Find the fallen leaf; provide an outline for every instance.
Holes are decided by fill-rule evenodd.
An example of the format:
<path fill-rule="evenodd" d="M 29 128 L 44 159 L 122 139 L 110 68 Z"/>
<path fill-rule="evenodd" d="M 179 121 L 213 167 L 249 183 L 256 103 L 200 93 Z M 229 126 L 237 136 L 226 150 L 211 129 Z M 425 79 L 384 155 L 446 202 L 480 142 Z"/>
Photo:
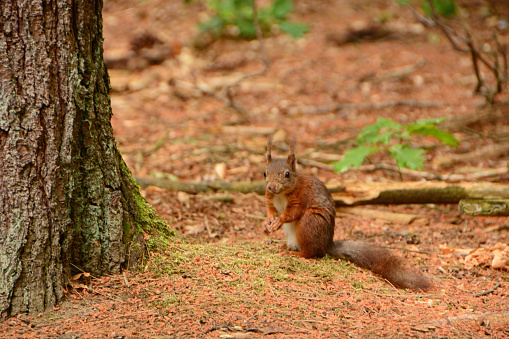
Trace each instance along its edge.
<path fill-rule="evenodd" d="M 465 257 L 465 267 L 470 268 L 477 266 L 490 266 L 497 269 L 505 269 L 509 270 L 509 245 L 498 243 L 496 245 L 488 247 L 484 247 L 475 249 L 470 254 Z"/>
<path fill-rule="evenodd" d="M 215 172 L 220 178 L 224 180 L 226 176 L 226 169 L 227 171 L 226 164 L 224 163 L 219 163 L 214 166 Z"/>
<path fill-rule="evenodd" d="M 184 227 L 183 230 L 184 234 L 189 235 L 196 235 L 204 231 L 205 229 L 205 224 L 198 224 L 194 225 L 189 225 Z"/>

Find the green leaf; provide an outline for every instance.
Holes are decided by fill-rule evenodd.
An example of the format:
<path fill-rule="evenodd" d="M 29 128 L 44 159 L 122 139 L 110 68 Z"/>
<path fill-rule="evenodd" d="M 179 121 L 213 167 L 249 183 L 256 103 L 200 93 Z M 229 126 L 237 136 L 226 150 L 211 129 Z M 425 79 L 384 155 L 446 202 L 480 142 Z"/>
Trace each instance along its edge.
<path fill-rule="evenodd" d="M 458 141 L 451 133 L 442 130 L 435 126 L 431 125 L 424 125 L 420 126 L 416 125 L 408 125 L 407 130 L 411 133 L 415 133 L 424 135 L 428 135 L 436 138 L 442 142 L 448 145 L 456 147 L 458 146 Z"/>
<path fill-rule="evenodd" d="M 367 156 L 372 153 L 378 150 L 378 148 L 370 146 L 360 146 L 350 150 L 345 153 L 343 160 L 334 163 L 334 169 L 336 173 L 341 173 L 345 172 L 352 166 L 359 168 L 362 164 Z"/>
<path fill-rule="evenodd" d="M 396 137 L 400 139 L 411 140 L 412 140 L 412 136 L 411 136 L 409 131 L 406 129 L 405 129 L 400 133 L 395 134 Z"/>
<path fill-rule="evenodd" d="M 366 126 L 360 132 L 357 137 L 357 141 L 360 145 L 368 143 L 375 144 L 379 142 L 386 144 L 389 142 L 394 132 L 401 130 L 401 125 L 395 122 L 391 119 L 383 118 L 379 118 L 374 124 Z M 379 133 L 382 131 L 382 134 Z"/>
<path fill-rule="evenodd" d="M 419 119 L 413 122 L 410 126 L 415 125 L 420 125 L 418 126 L 427 125 L 437 125 L 443 122 L 446 119 L 443 117 L 439 117 L 441 118 L 429 118 Z"/>
<path fill-rule="evenodd" d="M 385 130 L 380 134 L 378 139 L 379 141 L 380 142 L 385 145 L 389 145 L 388 144 L 392 138 L 393 132 L 392 130 Z"/>
<path fill-rule="evenodd" d="M 294 38 L 298 38 L 301 37 L 308 32 L 309 32 L 309 27 L 307 24 L 299 22 L 293 21 L 283 21 L 279 23 L 279 27 L 280 27 L 282 31 L 288 34 Z"/>
<path fill-rule="evenodd" d="M 399 5 L 408 5 L 413 1 L 411 0 L 396 0 L 396 3 Z"/>
<path fill-rule="evenodd" d="M 280 20 L 284 20 L 285 19 L 287 14 L 293 11 L 293 0 L 275 0 L 272 5 L 272 13 L 274 17 Z"/>
<path fill-rule="evenodd" d="M 237 20 L 236 22 L 235 20 L 235 25 L 239 28 L 240 34 L 241 37 L 250 39 L 256 37 L 256 30 L 254 26 L 252 21 L 242 20 Z"/>
<path fill-rule="evenodd" d="M 422 169 L 424 160 L 423 155 L 426 151 L 422 149 L 418 148 L 413 148 L 408 145 L 404 144 L 397 144 L 392 146 L 388 149 L 391 155 L 396 161 L 399 167 L 404 167 L 416 170 L 417 169 Z"/>
<path fill-rule="evenodd" d="M 434 6 L 437 13 L 439 15 L 446 17 L 451 17 L 455 15 L 456 15 L 457 9 L 454 0 L 433 0 L 433 6 Z M 428 16 L 432 16 L 432 11 L 428 1 L 427 0 L 422 2 L 422 8 L 426 15 Z"/>

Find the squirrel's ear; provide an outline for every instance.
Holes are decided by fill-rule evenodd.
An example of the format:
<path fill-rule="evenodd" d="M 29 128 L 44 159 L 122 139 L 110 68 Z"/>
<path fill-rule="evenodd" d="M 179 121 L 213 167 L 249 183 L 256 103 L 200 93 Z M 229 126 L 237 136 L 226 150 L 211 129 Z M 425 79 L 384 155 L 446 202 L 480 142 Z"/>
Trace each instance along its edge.
<path fill-rule="evenodd" d="M 290 147 L 289 155 L 287 161 L 288 164 L 295 173 L 296 169 L 296 163 L 295 150 L 296 138 L 294 137 L 291 142 Z"/>
<path fill-rule="evenodd" d="M 267 152 L 266 154 L 267 164 L 270 164 L 272 162 L 271 151 L 271 146 L 273 137 L 271 136 L 270 136 L 267 143 Z"/>

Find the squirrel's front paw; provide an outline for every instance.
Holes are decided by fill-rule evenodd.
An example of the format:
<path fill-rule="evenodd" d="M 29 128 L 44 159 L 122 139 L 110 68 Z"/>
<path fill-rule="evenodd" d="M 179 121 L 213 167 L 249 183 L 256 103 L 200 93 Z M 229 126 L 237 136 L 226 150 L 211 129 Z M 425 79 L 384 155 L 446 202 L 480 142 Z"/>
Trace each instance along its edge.
<path fill-rule="evenodd" d="M 277 218 L 267 219 L 264 224 L 266 232 L 270 233 L 274 232 L 278 230 L 283 226 L 279 217 L 275 217 Z"/>
<path fill-rule="evenodd" d="M 264 233 L 267 234 L 271 233 L 271 225 L 275 218 L 267 218 L 263 223 Z"/>

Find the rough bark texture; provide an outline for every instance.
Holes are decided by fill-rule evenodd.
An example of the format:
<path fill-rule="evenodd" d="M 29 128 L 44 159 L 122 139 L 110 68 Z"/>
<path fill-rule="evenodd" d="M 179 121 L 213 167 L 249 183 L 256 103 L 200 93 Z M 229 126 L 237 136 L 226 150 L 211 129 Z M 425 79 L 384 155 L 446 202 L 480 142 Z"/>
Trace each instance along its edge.
<path fill-rule="evenodd" d="M 137 200 L 134 195 L 137 191 L 116 147 L 110 122 L 109 80 L 102 55 L 102 0 L 88 0 L 84 1 L 2 0 L 0 4 L 0 319 L 19 312 L 39 312 L 51 307 L 61 299 L 69 276 L 77 268 L 98 275 L 116 273 L 127 260 L 126 253 L 137 255 L 143 248 L 142 238 L 137 231 Z"/>

